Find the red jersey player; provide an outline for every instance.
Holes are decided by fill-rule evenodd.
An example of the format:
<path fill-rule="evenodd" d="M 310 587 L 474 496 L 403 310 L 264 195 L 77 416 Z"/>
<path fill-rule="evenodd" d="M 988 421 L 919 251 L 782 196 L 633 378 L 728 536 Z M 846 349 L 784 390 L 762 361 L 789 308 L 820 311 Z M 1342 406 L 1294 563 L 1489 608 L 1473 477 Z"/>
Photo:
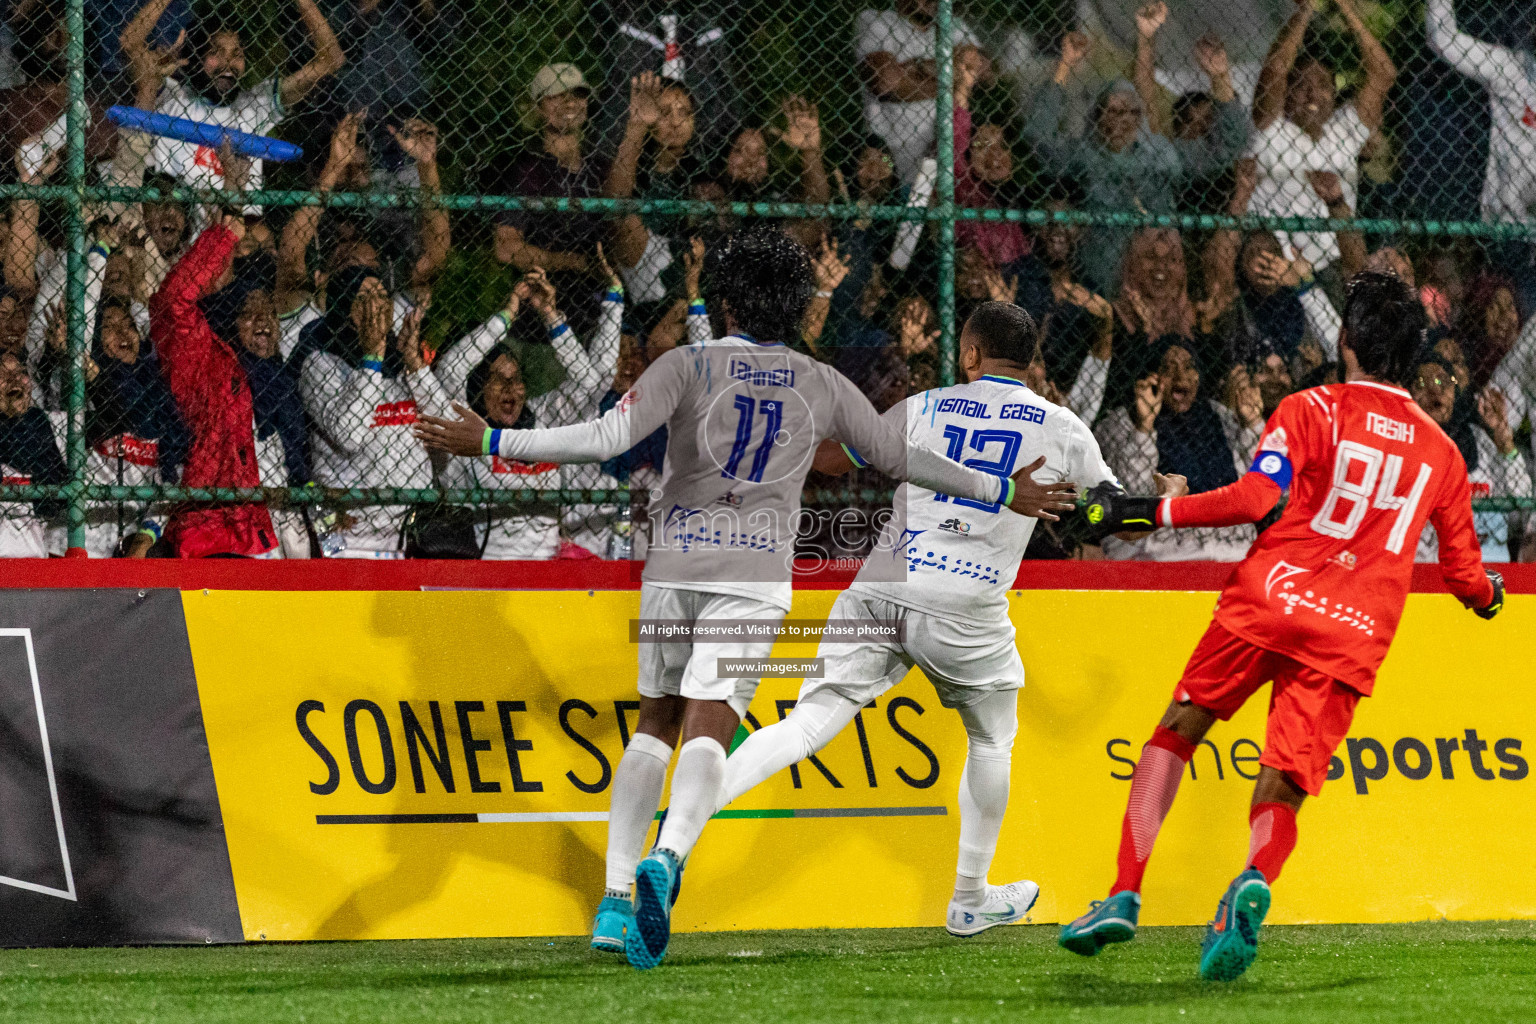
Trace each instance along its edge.
<path fill-rule="evenodd" d="M 1202 947 L 1200 974 L 1206 979 L 1231 980 L 1245 971 L 1257 954 L 1257 934 L 1270 905 L 1270 886 L 1296 842 L 1296 813 L 1307 795 L 1317 796 L 1359 700 L 1371 693 L 1377 669 L 1388 651 L 1409 591 L 1416 545 L 1427 520 L 1439 533 L 1441 572 L 1450 591 L 1483 618 L 1492 618 L 1503 605 L 1502 578 L 1483 567 L 1473 523 L 1467 470 L 1457 447 L 1400 385 L 1417 361 L 1426 317 L 1413 292 L 1396 277 L 1366 273 L 1351 283 L 1340 340 L 1348 382 L 1301 391 L 1284 399 L 1271 418 L 1249 473 L 1232 485 L 1200 494 L 1160 499 L 1105 495 L 1096 510 L 1105 528 L 1221 526 L 1260 521 L 1289 489 L 1290 500 L 1276 522 L 1263 531 L 1220 595 L 1212 622 L 1190 658 L 1171 703 L 1136 765 L 1122 829 L 1117 878 L 1108 898 L 1062 929 L 1060 945 L 1083 956 L 1135 936 L 1144 868 L 1192 753 L 1216 719 L 1228 720 L 1264 683 L 1273 681 L 1265 741 L 1250 813 L 1251 838 L 1247 866 L 1223 895 Z"/>

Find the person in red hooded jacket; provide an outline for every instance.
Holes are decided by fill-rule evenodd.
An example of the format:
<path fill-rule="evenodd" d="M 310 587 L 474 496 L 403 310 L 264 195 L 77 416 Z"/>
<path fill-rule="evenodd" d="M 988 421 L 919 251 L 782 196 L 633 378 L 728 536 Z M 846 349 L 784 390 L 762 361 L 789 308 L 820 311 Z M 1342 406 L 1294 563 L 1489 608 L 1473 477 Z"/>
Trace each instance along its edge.
<path fill-rule="evenodd" d="M 212 331 L 199 300 L 214 292 L 231 266 L 234 252 L 245 231 L 244 219 L 231 213 L 205 229 L 169 273 L 150 303 L 152 339 L 168 384 L 193 437 L 181 479 L 187 487 L 257 487 L 261 485 L 253 424 L 253 402 L 249 380 L 232 345 Z M 279 541 L 267 508 L 259 502 L 185 506 L 173 515 L 165 531 L 181 557 L 277 557 Z"/>

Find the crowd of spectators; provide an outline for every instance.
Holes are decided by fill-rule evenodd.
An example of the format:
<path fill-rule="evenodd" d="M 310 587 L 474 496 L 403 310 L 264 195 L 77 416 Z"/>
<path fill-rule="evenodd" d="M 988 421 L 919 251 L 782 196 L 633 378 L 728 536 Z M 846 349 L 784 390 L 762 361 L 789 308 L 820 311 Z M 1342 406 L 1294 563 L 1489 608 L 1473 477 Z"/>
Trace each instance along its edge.
<path fill-rule="evenodd" d="M 84 361 L 86 477 L 97 485 L 274 488 L 270 502 L 92 501 L 86 512 L 89 556 L 628 558 L 642 508 L 562 503 L 454 507 L 297 500 L 276 490 L 386 488 L 481 491 L 632 487 L 639 503 L 663 468 L 664 429 L 613 461 L 584 467 L 431 456 L 410 433 L 415 417 L 467 405 L 500 428 L 573 424 L 609 409 L 659 353 L 713 336 L 706 252 L 741 221 L 730 203 L 850 204 L 868 215 L 780 220 L 814 260 L 816 291 L 795 346 L 849 375 L 882 409 L 939 382 L 935 232 L 874 209 L 932 204 L 937 173 L 935 0 L 902 0 L 857 14 L 832 44 L 861 84 L 859 122 L 835 131 L 828 98 L 754 84 L 769 100 L 748 111 L 732 47 L 747 40 L 726 7 L 610 3 L 615 38 L 601 67 L 551 55 L 516 85 L 524 99 L 486 191 L 519 197 L 709 201 L 714 212 L 451 211 L 437 204 L 462 126 L 432 123 L 439 95 L 456 85 L 442 55 L 472 30 L 471 5 L 450 0 L 286 0 L 285 31 L 258 41 L 233 6 L 225 18 L 181 0 L 87 0 L 89 173 L 104 185 L 260 190 L 274 182 L 318 192 L 408 195 L 414 202 L 368 206 L 205 205 L 162 199 L 89 205 Z M 979 301 L 1015 301 L 1044 326 L 1028 385 L 1086 420 L 1125 486 L 1150 492 L 1156 474 L 1181 473 L 1196 493 L 1231 483 L 1247 470 L 1266 419 L 1293 390 L 1339 380 L 1339 313 L 1348 279 L 1365 266 L 1394 272 L 1417 287 L 1433 323 L 1410 392 L 1462 450 L 1478 497 L 1533 498 L 1530 429 L 1536 397 L 1536 272 L 1528 242 L 1403 239 L 1360 231 L 1209 231 L 978 218 L 958 222 L 954 286 L 960 319 Z M 1391 165 L 1399 68 L 1356 0 L 1329 0 L 1328 31 L 1351 42 L 1347 61 L 1322 43 L 1321 4 L 1238 1 L 1209 19 L 1134 0 L 1081 0 L 1073 24 L 1033 44 L 1039 74 L 1022 72 L 1012 31 L 953 18 L 954 198 L 960 208 L 1330 218 L 1396 215 L 1373 164 Z M 63 221 L 49 203 L 17 197 L 0 223 L 0 478 L 6 483 L 63 484 L 70 384 Z M 1527 224 L 1536 201 L 1536 56 L 1468 33 L 1450 0 L 1427 0 L 1421 47 L 1486 92 L 1491 121 L 1479 217 Z M 21 184 L 56 180 L 64 151 L 64 5 L 54 0 L 10 0 L 0 41 L 0 154 Z M 1237 560 L 1254 538 L 1252 527 L 1172 532 L 1091 545 L 1069 525 L 1037 530 L 1032 556 Z M 213 148 L 118 129 L 104 114 L 110 102 L 305 142 L 306 160 L 284 169 Z M 0 505 L 0 557 L 61 555 L 68 540 L 61 500 Z M 1536 535 L 1523 512 L 1483 511 L 1476 516 L 1488 560 L 1536 559 Z M 863 554 L 874 528 L 868 508 L 852 524 L 811 526 L 806 547 L 829 556 Z M 466 288 L 467 265 L 495 267 L 493 286 Z M 246 48 L 285 54 L 256 76 Z M 853 490 L 889 487 L 867 470 Z M 1436 555 L 1428 529 L 1418 557 Z"/>

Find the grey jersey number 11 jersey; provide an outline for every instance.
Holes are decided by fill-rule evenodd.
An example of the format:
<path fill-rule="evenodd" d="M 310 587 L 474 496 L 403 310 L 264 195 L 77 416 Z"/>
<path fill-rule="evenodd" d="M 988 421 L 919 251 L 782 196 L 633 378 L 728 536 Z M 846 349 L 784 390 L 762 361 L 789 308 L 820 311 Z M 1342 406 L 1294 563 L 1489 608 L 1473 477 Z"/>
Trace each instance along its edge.
<path fill-rule="evenodd" d="M 998 504 L 955 497 L 906 482 L 896 491 L 893 514 L 853 585 L 907 607 L 967 621 L 990 622 L 1006 616 L 1006 592 L 1013 584 L 1037 520 L 1003 511 Z M 1033 475 L 1042 485 L 1069 479 L 1083 490 L 1115 479 L 1090 429 L 1072 411 L 1044 400 L 1018 380 L 988 375 L 966 384 L 931 390 L 908 398 L 884 414 L 905 430 L 909 443 L 931 447 L 968 466 L 1006 478 L 1043 455 L 1046 464 Z M 893 567 L 907 571 L 903 582 L 893 582 Z"/>

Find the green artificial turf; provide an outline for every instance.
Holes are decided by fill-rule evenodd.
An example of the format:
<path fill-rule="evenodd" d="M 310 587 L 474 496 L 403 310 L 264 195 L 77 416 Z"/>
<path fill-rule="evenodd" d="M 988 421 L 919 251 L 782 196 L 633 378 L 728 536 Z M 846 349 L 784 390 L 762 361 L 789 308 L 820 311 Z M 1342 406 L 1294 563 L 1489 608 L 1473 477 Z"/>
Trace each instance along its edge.
<path fill-rule="evenodd" d="M 0 951 L 0 1020 L 60 1022 L 387 1021 L 632 1021 L 893 1022 L 1064 1021 L 1378 1022 L 1536 1021 L 1536 922 L 1280 927 L 1265 930 L 1260 958 L 1245 978 L 1226 986 L 1196 980 L 1198 929 L 1145 929 L 1135 942 L 1086 961 L 1056 948 L 1054 927 L 1002 927 L 970 940 L 955 940 L 938 929 L 719 933 L 678 936 L 664 966 L 642 975 L 618 958 L 594 954 L 575 938 L 339 943 L 228 947 Z"/>

